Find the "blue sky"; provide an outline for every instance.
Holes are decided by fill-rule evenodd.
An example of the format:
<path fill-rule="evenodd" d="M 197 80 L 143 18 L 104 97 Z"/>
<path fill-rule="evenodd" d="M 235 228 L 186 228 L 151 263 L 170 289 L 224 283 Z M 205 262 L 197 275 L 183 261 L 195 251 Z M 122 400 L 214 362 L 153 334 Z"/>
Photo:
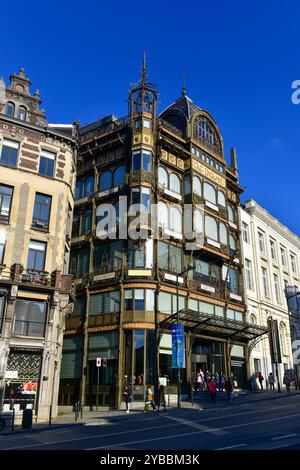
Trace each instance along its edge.
<path fill-rule="evenodd" d="M 40 90 L 48 120 L 52 122 L 71 122 L 77 118 L 83 123 L 91 122 L 101 116 L 114 113 L 120 117 L 127 114 L 127 94 L 130 84 L 138 78 L 143 53 L 146 49 L 150 79 L 158 85 L 161 111 L 181 94 L 182 74 L 185 69 L 188 96 L 201 107 L 208 110 L 219 124 L 224 139 L 227 160 L 230 147 L 235 146 L 237 150 L 241 184 L 246 190 L 242 200 L 253 198 L 300 236 L 299 195 L 300 158 L 299 138 L 300 106 L 293 105 L 291 99 L 291 83 L 300 78 L 299 47 L 299 33 L 300 4 L 295 1 L 285 2 L 274 0 L 243 2 L 235 0 L 221 1 L 186 0 L 141 2 L 136 0 L 115 1 L 88 0 L 76 3 L 68 0 L 34 1 L 27 3 L 15 0 L 13 17 L 10 4 L 2 5 L 1 17 L 13 20 L 1 22 L 0 50 L 0 73 L 8 83 L 9 74 L 23 67 L 33 83 L 32 88 Z"/>

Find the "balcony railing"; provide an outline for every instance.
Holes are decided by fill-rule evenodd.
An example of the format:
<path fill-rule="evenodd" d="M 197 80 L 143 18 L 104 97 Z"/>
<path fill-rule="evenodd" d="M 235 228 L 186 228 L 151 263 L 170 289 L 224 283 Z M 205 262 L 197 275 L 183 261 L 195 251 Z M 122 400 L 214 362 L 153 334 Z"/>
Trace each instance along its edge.
<path fill-rule="evenodd" d="M 158 121 L 161 126 L 162 127 L 168 130 L 174 134 L 180 136 L 178 137 L 184 138 L 183 132 L 179 129 L 172 125 L 166 121 L 160 118 L 159 121 Z"/>
<path fill-rule="evenodd" d="M 70 275 L 63 275 L 60 271 L 56 270 L 51 273 L 45 271 L 41 271 L 26 269 L 23 268 L 21 264 L 17 263 L 9 267 L 5 265 L 0 265 L 0 283 L 7 282 L 14 284 L 18 284 L 31 285 L 45 287 L 51 287 L 63 290 L 69 292 L 73 295 L 73 277 Z"/>

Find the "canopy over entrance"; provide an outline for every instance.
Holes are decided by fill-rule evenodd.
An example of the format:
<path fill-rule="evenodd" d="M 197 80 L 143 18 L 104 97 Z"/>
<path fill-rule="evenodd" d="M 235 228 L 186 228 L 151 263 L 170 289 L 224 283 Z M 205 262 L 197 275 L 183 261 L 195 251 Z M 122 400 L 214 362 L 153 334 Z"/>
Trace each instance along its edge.
<path fill-rule="evenodd" d="M 185 330 L 194 334 L 205 334 L 209 336 L 219 337 L 247 343 L 256 339 L 268 333 L 268 328 L 245 322 L 238 321 L 207 314 L 200 313 L 189 309 L 179 311 L 179 323 L 184 325 Z M 169 330 L 172 324 L 177 324 L 177 313 L 175 313 L 161 321 L 159 325 L 161 330 Z"/>

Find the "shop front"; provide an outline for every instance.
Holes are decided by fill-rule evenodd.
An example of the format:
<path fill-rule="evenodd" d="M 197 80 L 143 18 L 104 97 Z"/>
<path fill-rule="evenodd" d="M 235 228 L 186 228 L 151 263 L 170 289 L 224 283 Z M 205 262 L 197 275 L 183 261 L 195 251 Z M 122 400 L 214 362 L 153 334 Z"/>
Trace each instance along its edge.
<path fill-rule="evenodd" d="M 8 358 L 5 379 L 2 407 L 3 411 L 9 411 L 14 409 L 16 412 L 25 410 L 26 409 L 32 409 L 35 413 L 37 410 L 37 404 L 39 392 L 42 357 L 42 351 L 17 350 L 11 349 Z"/>
<path fill-rule="evenodd" d="M 205 377 L 218 377 L 221 372 L 226 376 L 232 379 L 236 388 L 243 389 L 247 388 L 248 384 L 248 347 L 250 343 L 267 332 L 267 328 L 245 322 L 225 318 L 221 318 L 214 315 L 204 314 L 200 314 L 192 310 L 182 310 L 179 314 L 179 323 L 184 325 L 185 332 L 186 354 L 186 369 L 181 373 L 182 381 L 182 393 L 185 393 L 186 388 L 190 394 L 194 382 L 196 373 L 202 371 Z M 160 330 L 164 332 L 163 339 L 166 335 L 172 324 L 176 324 L 178 320 L 177 314 L 172 314 L 160 323 Z M 167 349 L 171 354 L 170 344 L 168 349 L 164 346 L 164 353 Z M 160 352 L 160 367 L 162 354 Z M 168 375 L 172 376 L 170 370 Z"/>

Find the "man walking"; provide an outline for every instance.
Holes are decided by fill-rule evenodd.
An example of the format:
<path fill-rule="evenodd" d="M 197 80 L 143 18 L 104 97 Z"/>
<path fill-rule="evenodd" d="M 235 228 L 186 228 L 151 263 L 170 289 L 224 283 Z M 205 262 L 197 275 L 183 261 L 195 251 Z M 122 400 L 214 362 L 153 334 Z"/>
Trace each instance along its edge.
<path fill-rule="evenodd" d="M 270 385 L 270 390 L 274 390 L 275 379 L 273 373 L 271 372 L 268 377 L 268 381 Z"/>
<path fill-rule="evenodd" d="M 215 407 L 216 399 L 217 384 L 214 378 L 212 377 L 208 383 L 208 391 L 210 392 L 211 400 Z"/>

